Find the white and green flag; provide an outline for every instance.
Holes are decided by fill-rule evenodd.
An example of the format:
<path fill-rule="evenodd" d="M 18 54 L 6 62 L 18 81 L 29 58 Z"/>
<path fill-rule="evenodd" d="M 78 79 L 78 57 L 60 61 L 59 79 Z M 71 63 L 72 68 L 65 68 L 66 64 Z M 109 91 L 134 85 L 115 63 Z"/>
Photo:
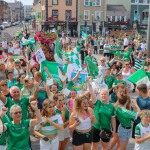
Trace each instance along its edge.
<path fill-rule="evenodd" d="M 127 80 L 131 82 L 132 83 L 136 84 L 137 85 L 142 84 L 146 84 L 148 87 L 150 84 L 149 77 L 148 77 L 146 72 L 142 69 L 141 69 L 137 71 L 128 78 Z"/>
<path fill-rule="evenodd" d="M 79 57 L 79 53 L 81 49 L 82 48 L 78 46 L 74 48 L 71 52 L 65 53 L 65 56 L 68 60 L 69 58 L 69 60 L 74 67 L 75 69 L 75 71 L 82 71 L 83 69 L 80 58 Z"/>
<path fill-rule="evenodd" d="M 55 42 L 54 56 L 55 61 L 60 64 L 63 64 L 63 58 L 62 51 L 59 41 L 58 37 Z"/>

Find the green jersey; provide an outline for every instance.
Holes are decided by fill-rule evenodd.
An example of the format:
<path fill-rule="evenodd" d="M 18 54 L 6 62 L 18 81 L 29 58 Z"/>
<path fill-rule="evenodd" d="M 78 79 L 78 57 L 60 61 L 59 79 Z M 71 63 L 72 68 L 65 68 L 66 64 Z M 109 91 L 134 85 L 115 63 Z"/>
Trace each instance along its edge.
<path fill-rule="evenodd" d="M 113 82 L 115 81 L 115 77 L 112 75 L 108 76 L 106 76 L 106 78 L 105 82 L 108 86 L 108 89 L 112 88 Z"/>
<path fill-rule="evenodd" d="M 120 123 L 123 127 L 131 127 L 131 120 L 135 120 L 137 118 L 138 114 L 139 113 L 129 110 L 125 109 L 127 108 L 122 108 L 118 106 L 116 109 L 116 116 Z"/>
<path fill-rule="evenodd" d="M 124 85 L 128 84 L 123 80 L 115 80 L 113 84 L 113 85 L 117 85 L 121 83 L 125 84 Z"/>
<path fill-rule="evenodd" d="M 28 107 L 30 103 L 29 104 L 30 98 L 28 97 L 24 97 L 20 98 L 20 100 L 16 102 L 13 100 L 13 98 L 8 97 L 5 105 L 8 109 L 8 112 L 7 113 L 10 120 L 12 120 L 11 116 L 10 115 L 10 109 L 12 105 L 16 104 L 20 106 L 22 110 L 22 119 L 27 119 L 28 117 Z"/>
<path fill-rule="evenodd" d="M 130 61 L 130 58 L 131 54 L 128 50 L 127 52 L 124 52 L 124 60 L 129 61 Z"/>
<path fill-rule="evenodd" d="M 97 120 L 97 123 L 92 125 L 93 127 L 99 130 L 100 130 L 100 122 L 99 118 L 100 120 L 99 114 L 99 110 L 101 103 L 100 99 L 99 101 L 98 99 L 94 105 L 94 114 Z"/>
<path fill-rule="evenodd" d="M 24 85 L 20 83 L 17 82 L 14 86 L 16 86 L 21 90 L 22 89 Z"/>
<path fill-rule="evenodd" d="M 65 114 L 65 119 L 64 123 L 69 120 L 69 111 L 70 110 L 66 109 Z M 55 112 L 61 115 L 62 115 L 62 113 L 56 106 L 55 108 Z"/>
<path fill-rule="evenodd" d="M 117 95 L 115 94 L 117 93 L 113 93 L 111 94 L 110 103 L 116 103 L 118 99 Z"/>
<path fill-rule="evenodd" d="M 5 125 L 7 129 L 8 137 L 8 150 L 30 150 L 29 141 L 29 132 L 30 120 L 21 120 L 21 123 L 18 125 L 17 125 L 12 122 L 6 123 Z"/>
<path fill-rule="evenodd" d="M 105 104 L 101 102 L 101 104 L 99 110 L 99 114 L 100 128 L 102 129 L 106 129 L 111 131 L 111 118 L 114 117 L 115 117 L 115 109 L 113 105 L 109 103 L 107 104 Z"/>

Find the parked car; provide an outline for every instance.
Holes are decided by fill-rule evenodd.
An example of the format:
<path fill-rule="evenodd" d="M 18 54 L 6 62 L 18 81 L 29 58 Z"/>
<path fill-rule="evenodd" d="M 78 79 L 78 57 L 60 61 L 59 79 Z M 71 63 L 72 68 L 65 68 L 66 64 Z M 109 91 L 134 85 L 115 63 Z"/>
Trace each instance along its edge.
<path fill-rule="evenodd" d="M 11 27 L 10 26 L 10 24 L 8 22 L 4 22 L 1 24 L 5 26 L 5 28 Z"/>
<path fill-rule="evenodd" d="M 15 26 L 17 25 L 16 22 L 13 22 L 12 25 Z"/>
<path fill-rule="evenodd" d="M 1 30 L 4 30 L 5 28 L 5 26 L 1 24 L 0 27 Z"/>

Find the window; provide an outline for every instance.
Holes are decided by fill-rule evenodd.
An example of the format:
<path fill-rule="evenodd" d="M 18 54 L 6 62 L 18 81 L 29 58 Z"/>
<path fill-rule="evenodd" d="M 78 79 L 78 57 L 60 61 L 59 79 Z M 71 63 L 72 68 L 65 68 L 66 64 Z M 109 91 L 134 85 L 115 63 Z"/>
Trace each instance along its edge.
<path fill-rule="evenodd" d="M 100 6 L 101 4 L 101 0 L 96 0 L 95 4 L 96 2 L 96 6 Z"/>
<path fill-rule="evenodd" d="M 139 3 L 139 0 L 135 0 L 135 3 Z"/>
<path fill-rule="evenodd" d="M 148 4 L 148 1 L 147 0 L 143 0 L 143 4 Z"/>
<path fill-rule="evenodd" d="M 110 21 L 115 22 L 115 16 L 112 16 L 112 20 Z"/>
<path fill-rule="evenodd" d="M 90 0 L 84 0 L 84 6 L 89 6 Z"/>
<path fill-rule="evenodd" d="M 101 15 L 100 11 L 95 11 L 95 17 L 96 21 L 100 21 L 101 17 Z"/>
<path fill-rule="evenodd" d="M 123 22 L 124 22 L 124 16 L 120 16 L 120 21 Z"/>
<path fill-rule="evenodd" d="M 72 0 L 66 0 L 66 5 L 72 5 Z"/>
<path fill-rule="evenodd" d="M 90 20 L 90 10 L 84 10 L 84 20 Z"/>
<path fill-rule="evenodd" d="M 52 0 L 52 5 L 58 5 L 58 0 Z"/>
<path fill-rule="evenodd" d="M 58 10 L 52 10 L 52 16 L 58 16 Z"/>
<path fill-rule="evenodd" d="M 66 10 L 66 20 L 69 20 L 67 21 L 71 20 L 72 11 L 70 10 Z"/>

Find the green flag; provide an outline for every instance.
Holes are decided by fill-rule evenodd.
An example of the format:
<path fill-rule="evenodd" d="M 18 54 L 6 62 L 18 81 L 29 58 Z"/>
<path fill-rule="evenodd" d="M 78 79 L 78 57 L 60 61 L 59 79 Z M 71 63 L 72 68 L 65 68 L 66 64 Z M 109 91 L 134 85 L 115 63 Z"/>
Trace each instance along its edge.
<path fill-rule="evenodd" d="M 57 38 L 55 42 L 54 56 L 55 61 L 60 64 L 63 64 L 62 51 L 61 46 L 60 48 L 59 38 Z"/>
<path fill-rule="evenodd" d="M 68 58 L 71 63 L 74 67 L 76 71 L 80 71 L 84 69 L 82 67 L 81 60 L 79 58 L 79 53 L 81 49 L 81 47 L 79 46 L 75 47 L 71 52 L 67 53 L 65 53 L 66 58 Z"/>
<path fill-rule="evenodd" d="M 97 65 L 90 59 L 86 59 L 85 62 L 87 66 L 88 75 L 94 77 L 95 78 L 98 74 L 99 70 Z"/>
<path fill-rule="evenodd" d="M 149 78 L 146 73 L 143 69 L 141 69 L 137 71 L 128 78 L 127 80 L 131 82 L 132 83 L 133 83 L 137 85 L 141 84 L 145 84 L 149 83 Z"/>

